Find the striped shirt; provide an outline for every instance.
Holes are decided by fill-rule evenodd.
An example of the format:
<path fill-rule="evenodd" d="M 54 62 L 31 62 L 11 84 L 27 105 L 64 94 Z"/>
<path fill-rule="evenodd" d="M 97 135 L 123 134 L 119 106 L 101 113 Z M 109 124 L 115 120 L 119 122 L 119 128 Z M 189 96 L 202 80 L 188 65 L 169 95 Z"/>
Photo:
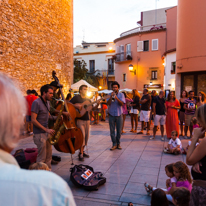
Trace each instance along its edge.
<path fill-rule="evenodd" d="M 185 114 L 188 115 L 194 115 L 195 114 L 196 106 L 195 107 L 196 103 L 196 100 L 194 99 L 192 100 L 189 98 L 185 100 L 184 104 L 188 105 L 187 106 L 187 108 L 190 103 L 191 105 L 194 104 L 194 109 L 192 110 L 185 110 Z"/>

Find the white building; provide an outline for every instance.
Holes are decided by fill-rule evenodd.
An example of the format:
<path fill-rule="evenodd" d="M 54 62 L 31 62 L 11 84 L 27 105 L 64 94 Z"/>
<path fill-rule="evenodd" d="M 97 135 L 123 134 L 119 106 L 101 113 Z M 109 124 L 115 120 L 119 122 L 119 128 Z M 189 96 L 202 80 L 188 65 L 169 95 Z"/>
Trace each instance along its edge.
<path fill-rule="evenodd" d="M 165 52 L 164 57 L 165 57 L 164 60 L 165 71 L 164 82 L 164 90 L 169 91 L 175 91 L 175 80 L 176 64 L 176 49 L 175 49 Z"/>
<path fill-rule="evenodd" d="M 79 45 L 74 48 L 74 55 L 73 53 L 74 59 L 75 59 L 79 61 L 83 60 L 85 61 L 87 65 L 86 67 L 90 73 L 100 74 L 101 78 L 99 83 L 101 87 L 99 88 L 104 89 L 110 89 L 111 82 L 115 80 L 114 71 L 115 70 L 114 65 L 114 59 L 112 58 L 115 53 L 115 44 L 112 42 L 98 42 L 94 43 L 82 42 L 82 45 Z"/>

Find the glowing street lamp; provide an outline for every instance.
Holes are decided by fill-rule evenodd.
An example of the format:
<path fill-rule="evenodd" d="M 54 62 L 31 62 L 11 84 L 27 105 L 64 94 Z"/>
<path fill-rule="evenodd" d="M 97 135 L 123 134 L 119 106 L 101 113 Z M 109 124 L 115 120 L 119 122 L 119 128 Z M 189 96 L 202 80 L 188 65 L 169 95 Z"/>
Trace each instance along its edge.
<path fill-rule="evenodd" d="M 136 70 L 134 70 L 134 68 L 132 64 L 130 64 L 129 67 L 129 71 L 134 73 L 135 76 L 136 74 Z"/>

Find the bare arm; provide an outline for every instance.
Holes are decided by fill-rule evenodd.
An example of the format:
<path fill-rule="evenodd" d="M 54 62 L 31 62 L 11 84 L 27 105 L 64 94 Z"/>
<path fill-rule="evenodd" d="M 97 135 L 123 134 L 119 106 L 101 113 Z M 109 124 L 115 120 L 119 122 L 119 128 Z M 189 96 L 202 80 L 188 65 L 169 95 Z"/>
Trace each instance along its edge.
<path fill-rule="evenodd" d="M 189 165 L 193 165 L 200 161 L 205 155 L 206 157 L 206 152 L 205 147 L 206 143 L 206 139 L 205 136 L 198 146 L 197 148 L 196 146 L 196 142 L 197 144 L 198 139 L 205 135 L 205 130 L 202 130 L 202 128 L 195 128 L 194 130 L 194 134 L 191 141 L 191 145 L 189 147 L 186 158 L 186 163 Z"/>
<path fill-rule="evenodd" d="M 156 103 L 153 102 L 152 109 L 152 110 L 154 114 L 155 117 L 156 113 Z"/>
<path fill-rule="evenodd" d="M 107 100 L 107 105 L 111 105 L 112 99 L 112 97 L 113 93 L 112 93 L 108 101 Z"/>
<path fill-rule="evenodd" d="M 54 130 L 46 128 L 38 122 L 36 118 L 37 118 L 37 114 L 33 112 L 31 112 L 31 122 L 37 127 L 41 129 L 47 133 L 52 134 L 56 133 L 55 132 Z"/>
<path fill-rule="evenodd" d="M 140 100 L 140 104 L 143 104 L 147 102 L 149 100 L 147 99 L 143 99 L 145 100 Z"/>
<path fill-rule="evenodd" d="M 166 193 L 168 194 L 172 194 L 174 191 L 176 187 L 176 183 L 174 182 L 173 181 L 171 189 Z"/>

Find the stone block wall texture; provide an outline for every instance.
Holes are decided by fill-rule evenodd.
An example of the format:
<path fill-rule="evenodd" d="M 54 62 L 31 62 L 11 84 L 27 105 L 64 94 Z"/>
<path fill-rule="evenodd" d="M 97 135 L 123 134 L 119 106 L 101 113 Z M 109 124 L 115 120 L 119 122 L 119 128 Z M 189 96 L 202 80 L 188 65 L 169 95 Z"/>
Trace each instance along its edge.
<path fill-rule="evenodd" d="M 7 74 L 18 82 L 23 94 L 25 94 L 27 89 L 35 89 L 40 95 L 40 88 L 42 85 L 50 83 L 52 81 L 52 71 L 55 70 L 60 81 L 64 85 L 63 92 L 67 94 L 73 80 L 73 0 L 0 0 L 0 71 Z"/>

